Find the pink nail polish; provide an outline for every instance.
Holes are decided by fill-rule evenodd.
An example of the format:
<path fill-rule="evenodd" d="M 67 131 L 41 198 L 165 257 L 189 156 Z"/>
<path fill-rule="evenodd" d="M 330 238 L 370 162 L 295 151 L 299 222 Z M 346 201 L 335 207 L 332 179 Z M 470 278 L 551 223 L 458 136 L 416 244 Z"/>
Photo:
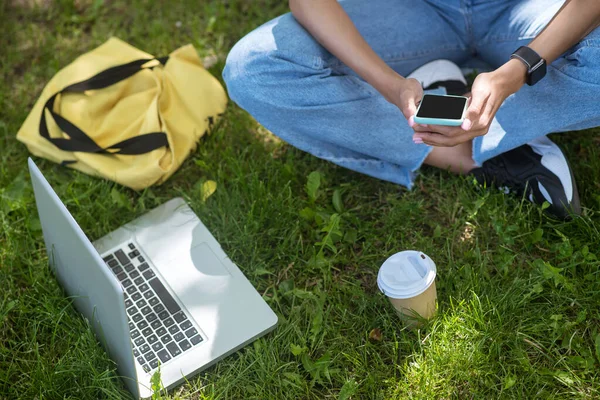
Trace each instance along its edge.
<path fill-rule="evenodd" d="M 412 128 L 415 124 L 414 120 L 414 116 L 411 116 L 408 120 L 408 125 Z"/>
<path fill-rule="evenodd" d="M 416 138 L 413 138 L 413 142 L 416 144 L 423 144 L 423 142 L 422 138 L 418 137 L 414 137 Z"/>

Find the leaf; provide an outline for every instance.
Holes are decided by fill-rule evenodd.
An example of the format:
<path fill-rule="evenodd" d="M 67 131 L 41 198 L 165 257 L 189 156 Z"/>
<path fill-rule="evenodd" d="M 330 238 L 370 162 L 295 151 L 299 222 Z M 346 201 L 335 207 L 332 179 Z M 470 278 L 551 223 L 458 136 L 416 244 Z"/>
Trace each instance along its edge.
<path fill-rule="evenodd" d="M 273 274 L 272 272 L 264 268 L 260 267 L 254 270 L 254 275 L 257 276 L 269 275 Z"/>
<path fill-rule="evenodd" d="M 307 347 L 303 346 L 296 345 L 292 343 L 290 343 L 290 349 L 292 353 L 294 356 L 298 356 L 305 353 L 307 351 Z"/>
<path fill-rule="evenodd" d="M 338 400 L 347 400 L 356 393 L 358 388 L 358 384 L 353 380 L 349 380 L 344 383 L 344 384 L 341 389 L 338 398 Z"/>
<path fill-rule="evenodd" d="M 596 336 L 595 341 L 595 349 L 596 357 L 600 363 L 600 334 L 599 332 Z"/>
<path fill-rule="evenodd" d="M 550 206 L 549 202 L 545 201 L 544 201 L 541 207 L 542 210 L 545 210 L 550 207 Z"/>
<path fill-rule="evenodd" d="M 531 243 L 535 243 L 540 242 L 543 236 L 543 229 L 539 228 L 534 231 L 530 234 Z"/>
<path fill-rule="evenodd" d="M 111 191 L 111 197 L 112 201 L 118 205 L 120 207 L 125 208 L 129 208 L 129 204 L 127 196 L 120 192 L 115 188 L 114 187 Z"/>
<path fill-rule="evenodd" d="M 333 205 L 335 209 L 338 213 L 342 213 L 343 211 L 343 205 L 342 200 L 341 193 L 339 189 L 335 189 L 333 194 L 332 201 Z"/>
<path fill-rule="evenodd" d="M 201 169 L 205 171 L 209 170 L 209 168 L 206 162 L 202 160 L 198 159 L 196 159 L 195 162 L 196 165 Z"/>
<path fill-rule="evenodd" d="M 434 230 L 433 235 L 434 238 L 438 238 L 441 237 L 441 226 L 437 224 Z"/>
<path fill-rule="evenodd" d="M 516 376 L 514 375 L 507 375 L 504 380 L 503 385 L 503 390 L 506 390 L 514 386 L 516 382 Z"/>
<path fill-rule="evenodd" d="M 310 341 L 314 344 L 317 338 L 317 337 L 322 330 L 323 326 L 323 310 L 320 306 L 316 311 L 311 321 L 311 326 L 310 333 L 311 331 Z"/>
<path fill-rule="evenodd" d="M 201 189 L 201 194 L 200 198 L 203 203 L 215 192 L 217 188 L 217 184 L 216 182 L 211 180 L 207 180 L 202 184 Z"/>
<path fill-rule="evenodd" d="M 343 240 L 347 243 L 353 244 L 356 242 L 357 238 L 357 230 L 355 229 L 348 229 L 345 234 Z"/>
<path fill-rule="evenodd" d="M 321 175 L 318 171 L 314 171 L 309 174 L 306 186 L 306 192 L 308 196 L 310 201 L 314 203 L 318 196 L 318 190 L 320 186 L 321 182 Z"/>
<path fill-rule="evenodd" d="M 375 328 L 371 330 L 369 334 L 369 339 L 372 341 L 381 342 L 383 337 L 382 338 L 382 333 L 380 329 L 379 328 Z"/>
<path fill-rule="evenodd" d="M 311 221 L 315 219 L 315 212 L 312 208 L 308 207 L 306 207 L 299 212 L 299 215 L 303 218 L 309 221 Z"/>

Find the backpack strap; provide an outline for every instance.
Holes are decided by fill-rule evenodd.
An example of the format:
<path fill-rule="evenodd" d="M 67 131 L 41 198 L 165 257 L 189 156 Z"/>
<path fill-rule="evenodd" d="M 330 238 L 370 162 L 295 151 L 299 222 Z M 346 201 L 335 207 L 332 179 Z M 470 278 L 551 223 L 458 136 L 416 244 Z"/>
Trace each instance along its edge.
<path fill-rule="evenodd" d="M 154 59 L 164 66 L 168 60 L 168 56 L 163 58 L 141 59 L 106 69 L 86 80 L 69 85 L 49 98 L 42 109 L 39 130 L 40 135 L 49 141 L 62 151 L 108 154 L 135 155 L 147 153 L 162 147 L 168 147 L 168 140 L 165 132 L 152 132 L 133 137 L 104 148 L 98 146 L 94 140 L 74 124 L 54 111 L 54 103 L 57 96 L 64 93 L 80 93 L 90 90 L 102 89 L 117 83 L 144 69 L 154 68 L 155 66 L 144 66 Z M 49 133 L 46 120 L 46 110 L 48 110 L 58 126 L 70 138 L 52 138 Z"/>

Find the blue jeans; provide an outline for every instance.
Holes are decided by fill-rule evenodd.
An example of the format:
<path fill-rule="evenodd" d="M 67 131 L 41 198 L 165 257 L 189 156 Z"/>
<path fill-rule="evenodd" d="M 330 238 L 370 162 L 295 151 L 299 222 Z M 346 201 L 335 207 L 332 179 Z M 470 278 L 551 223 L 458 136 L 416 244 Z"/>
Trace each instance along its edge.
<path fill-rule="evenodd" d="M 432 148 L 412 141 L 413 132 L 397 107 L 384 99 L 378 92 L 319 44 L 289 13 L 261 26 L 243 38 L 229 53 L 223 75 L 231 98 L 270 131 L 295 147 L 346 168 L 411 188 L 415 174 Z M 435 59 L 448 59 L 462 66 L 485 65 L 495 69 L 506 62 L 515 49 L 530 42 L 545 26 L 562 5 L 563 0 L 430 0 L 426 1 L 406 0 L 341 0 L 341 4 L 365 39 L 382 59 L 402 76 Z M 600 28 L 594 31 L 549 66 L 546 77 L 533 87 L 526 86 L 506 100 L 499 110 L 487 134 L 473 140 L 473 158 L 477 164 L 549 133 L 577 130 L 600 126 Z"/>

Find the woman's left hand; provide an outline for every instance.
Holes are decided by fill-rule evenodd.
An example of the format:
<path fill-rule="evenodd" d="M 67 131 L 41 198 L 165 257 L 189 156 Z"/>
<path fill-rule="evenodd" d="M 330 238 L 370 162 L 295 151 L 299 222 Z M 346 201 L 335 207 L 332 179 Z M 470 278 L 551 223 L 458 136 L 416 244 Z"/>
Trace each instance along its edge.
<path fill-rule="evenodd" d="M 525 67 L 519 60 L 511 60 L 493 72 L 479 74 L 472 85 L 471 96 L 465 119 L 462 125 L 457 127 L 434 125 L 427 125 L 413 124 L 414 133 L 413 140 L 417 143 L 424 143 L 432 146 L 451 147 L 469 141 L 478 136 L 486 135 L 494 117 L 500 106 L 509 95 L 516 92 L 525 82 Z"/>

